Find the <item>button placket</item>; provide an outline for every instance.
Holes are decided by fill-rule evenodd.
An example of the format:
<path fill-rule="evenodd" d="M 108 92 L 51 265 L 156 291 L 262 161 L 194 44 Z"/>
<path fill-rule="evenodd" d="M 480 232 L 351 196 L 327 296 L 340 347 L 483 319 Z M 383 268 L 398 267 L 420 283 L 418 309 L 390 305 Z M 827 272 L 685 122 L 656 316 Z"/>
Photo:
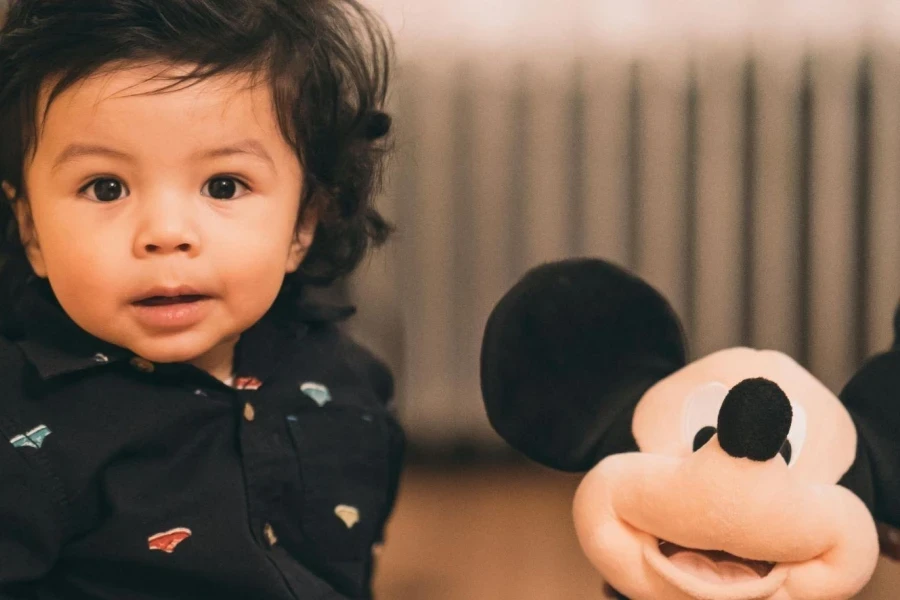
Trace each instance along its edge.
<path fill-rule="evenodd" d="M 271 524 L 267 522 L 264 525 L 263 530 L 263 534 L 267 544 L 270 548 L 276 546 L 278 539 Z"/>
<path fill-rule="evenodd" d="M 144 358 L 139 356 L 135 356 L 130 360 L 130 364 L 139 371 L 146 373 L 150 373 L 154 372 L 155 368 L 154 364 L 150 361 Z"/>

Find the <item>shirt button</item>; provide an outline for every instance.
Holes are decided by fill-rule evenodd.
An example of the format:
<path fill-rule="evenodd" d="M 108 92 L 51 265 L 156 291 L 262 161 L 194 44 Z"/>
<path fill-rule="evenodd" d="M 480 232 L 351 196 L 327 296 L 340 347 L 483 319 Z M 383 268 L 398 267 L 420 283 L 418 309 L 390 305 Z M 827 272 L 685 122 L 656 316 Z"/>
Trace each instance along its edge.
<path fill-rule="evenodd" d="M 271 524 L 267 523 L 264 525 L 263 532 L 264 536 L 269 547 L 272 547 L 276 545 L 278 541 L 278 539 Z"/>
<path fill-rule="evenodd" d="M 207 397 L 209 395 L 202 389 L 197 389 L 193 390 L 195 391 L 193 392 L 195 396 L 203 397 Z"/>
<path fill-rule="evenodd" d="M 152 373 L 155 368 L 152 362 L 139 356 L 135 356 L 130 360 L 130 364 L 135 368 L 140 371 L 146 373 Z"/>
<path fill-rule="evenodd" d="M 244 407 L 243 414 L 244 418 L 249 422 L 254 421 L 255 417 L 255 409 L 251 403 L 247 402 Z"/>
<path fill-rule="evenodd" d="M 99 364 L 107 363 L 110 361 L 109 360 L 108 356 L 102 353 L 96 353 L 93 357 L 93 361 Z"/>

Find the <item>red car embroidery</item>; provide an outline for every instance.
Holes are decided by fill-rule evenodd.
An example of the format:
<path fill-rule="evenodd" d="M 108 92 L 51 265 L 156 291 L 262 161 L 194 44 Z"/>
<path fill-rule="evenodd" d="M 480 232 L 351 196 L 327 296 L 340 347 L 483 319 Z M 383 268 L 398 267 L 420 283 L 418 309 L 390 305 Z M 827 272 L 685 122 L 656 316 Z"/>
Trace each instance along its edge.
<path fill-rule="evenodd" d="M 234 387 L 239 390 L 257 390 L 262 384 L 260 380 L 255 377 L 238 377 L 234 383 Z"/>
<path fill-rule="evenodd" d="M 180 543 L 192 535 L 191 529 L 180 527 L 171 530 L 153 535 L 148 538 L 149 549 L 162 551 L 171 554 Z"/>

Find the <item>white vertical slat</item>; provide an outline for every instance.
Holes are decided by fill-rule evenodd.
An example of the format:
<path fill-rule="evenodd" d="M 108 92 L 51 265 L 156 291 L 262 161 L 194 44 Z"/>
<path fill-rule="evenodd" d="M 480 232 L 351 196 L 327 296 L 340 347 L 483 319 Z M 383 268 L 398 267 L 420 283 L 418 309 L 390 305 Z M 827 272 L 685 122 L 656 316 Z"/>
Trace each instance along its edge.
<path fill-rule="evenodd" d="M 584 176 L 584 213 L 585 253 L 624 265 L 627 260 L 628 244 L 626 226 L 626 150 L 630 63 L 627 57 L 611 53 L 601 53 L 586 61 L 585 78 L 585 94 L 586 98 L 584 132 L 586 170 Z"/>
<path fill-rule="evenodd" d="M 456 435 L 458 417 L 449 366 L 453 355 L 450 345 L 452 324 L 448 319 L 454 292 L 451 270 L 447 266 L 447 250 L 454 241 L 451 237 L 452 201 L 452 170 L 445 158 L 451 136 L 452 92 L 452 64 L 431 62 L 405 74 L 398 93 L 407 97 L 402 101 L 413 108 L 411 115 L 406 115 L 408 126 L 406 134 L 399 142 L 410 159 L 405 166 L 414 170 L 416 197 L 411 198 L 398 224 L 402 233 L 402 251 L 399 256 L 401 310 L 406 326 L 404 357 L 405 374 L 403 389 L 405 399 L 403 417 L 421 441 L 440 443 Z"/>
<path fill-rule="evenodd" d="M 695 296 L 693 337 L 695 341 L 697 354 L 702 355 L 740 343 L 742 322 L 743 240 L 742 167 L 743 115 L 745 47 L 737 37 L 728 48 L 710 41 L 714 48 L 705 47 L 697 51 L 698 110 L 697 115 L 697 166 Z"/>
<path fill-rule="evenodd" d="M 461 372 L 467 374 L 460 399 L 462 427 L 466 430 L 467 436 L 479 440 L 492 440 L 497 436 L 490 427 L 484 412 L 479 379 L 479 363 L 481 339 L 486 321 L 493 307 L 513 283 L 515 275 L 509 271 L 509 231 L 510 196 L 508 172 L 511 159 L 511 145 L 513 137 L 510 133 L 513 118 L 510 103 L 516 84 L 511 56 L 507 54 L 496 55 L 492 61 L 480 61 L 473 65 L 473 121 L 470 125 L 473 137 L 472 162 L 477 172 L 473 182 L 474 204 L 477 210 L 476 232 L 474 240 L 457 240 L 457 243 L 471 243 L 478 258 L 472 275 L 474 306 L 467 349 L 470 359 Z"/>
<path fill-rule="evenodd" d="M 883 19 L 884 27 L 878 38 L 872 64 L 873 86 L 873 109 L 871 125 L 872 173 L 872 191 L 867 254 L 869 262 L 869 302 L 866 308 L 869 347 L 868 352 L 873 353 L 887 349 L 893 341 L 892 319 L 900 298 L 900 167 L 900 64 L 900 6 L 890 18 Z"/>
<path fill-rule="evenodd" d="M 853 171 L 855 156 L 856 77 L 858 73 L 858 49 L 849 44 L 840 50 L 820 50 L 814 54 L 812 65 L 813 89 L 813 142 L 810 220 L 810 368 L 831 389 L 838 389 L 849 377 L 854 361 L 854 304 L 853 300 L 856 242 L 855 225 L 856 221 Z"/>
<path fill-rule="evenodd" d="M 525 254 L 523 263 L 527 267 L 563 258 L 568 255 L 569 217 L 571 206 L 568 195 L 569 166 L 567 149 L 569 141 L 565 133 L 568 128 L 569 102 L 569 89 L 572 61 L 570 56 L 564 58 L 557 56 L 549 60 L 530 60 L 527 68 L 529 113 L 527 122 L 523 124 L 528 134 L 528 153 L 526 158 L 527 196 L 525 203 L 526 238 L 522 244 Z"/>
<path fill-rule="evenodd" d="M 586 170 L 584 183 L 585 203 L 584 217 L 585 253 L 612 261 L 620 265 L 627 265 L 629 259 L 628 202 L 628 163 L 627 148 L 630 124 L 628 120 L 632 71 L 639 48 L 639 40 L 648 38 L 646 27 L 639 25 L 647 20 L 640 3 L 604 2 L 589 1 L 585 7 L 584 23 L 589 28 L 585 35 L 584 50 L 585 129 L 584 133 Z"/>
<path fill-rule="evenodd" d="M 754 315 L 750 341 L 753 346 L 777 350 L 799 358 L 800 330 L 798 320 L 800 268 L 800 208 L 797 195 L 800 169 L 798 148 L 799 114 L 799 97 L 803 56 L 803 40 L 771 27 L 772 17 L 766 12 L 755 20 L 753 44 L 756 59 L 757 113 L 756 181 L 755 218 L 753 237 L 754 254 L 752 280 L 754 303 Z"/>
<path fill-rule="evenodd" d="M 683 46 L 674 45 L 669 48 L 660 48 L 644 57 L 639 71 L 641 100 L 640 147 L 640 212 L 637 271 L 670 301 L 678 315 L 684 318 L 687 300 L 684 290 L 686 231 L 684 187 L 684 124 L 687 56 Z"/>

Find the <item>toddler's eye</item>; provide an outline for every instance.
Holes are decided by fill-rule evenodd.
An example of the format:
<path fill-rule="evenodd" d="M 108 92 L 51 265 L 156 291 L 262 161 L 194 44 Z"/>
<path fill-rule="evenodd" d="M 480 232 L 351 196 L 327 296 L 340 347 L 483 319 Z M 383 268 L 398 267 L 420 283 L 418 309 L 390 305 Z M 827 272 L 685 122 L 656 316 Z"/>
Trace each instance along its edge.
<path fill-rule="evenodd" d="M 207 191 L 202 195 L 206 195 L 216 199 L 235 199 L 239 187 L 249 191 L 245 185 L 232 177 L 216 177 L 209 180 L 203 188 Z"/>
<path fill-rule="evenodd" d="M 102 202 L 110 202 L 118 200 L 126 193 L 127 189 L 121 181 L 113 178 L 101 178 L 92 181 L 79 191 L 82 194 L 86 194 L 90 199 Z"/>

